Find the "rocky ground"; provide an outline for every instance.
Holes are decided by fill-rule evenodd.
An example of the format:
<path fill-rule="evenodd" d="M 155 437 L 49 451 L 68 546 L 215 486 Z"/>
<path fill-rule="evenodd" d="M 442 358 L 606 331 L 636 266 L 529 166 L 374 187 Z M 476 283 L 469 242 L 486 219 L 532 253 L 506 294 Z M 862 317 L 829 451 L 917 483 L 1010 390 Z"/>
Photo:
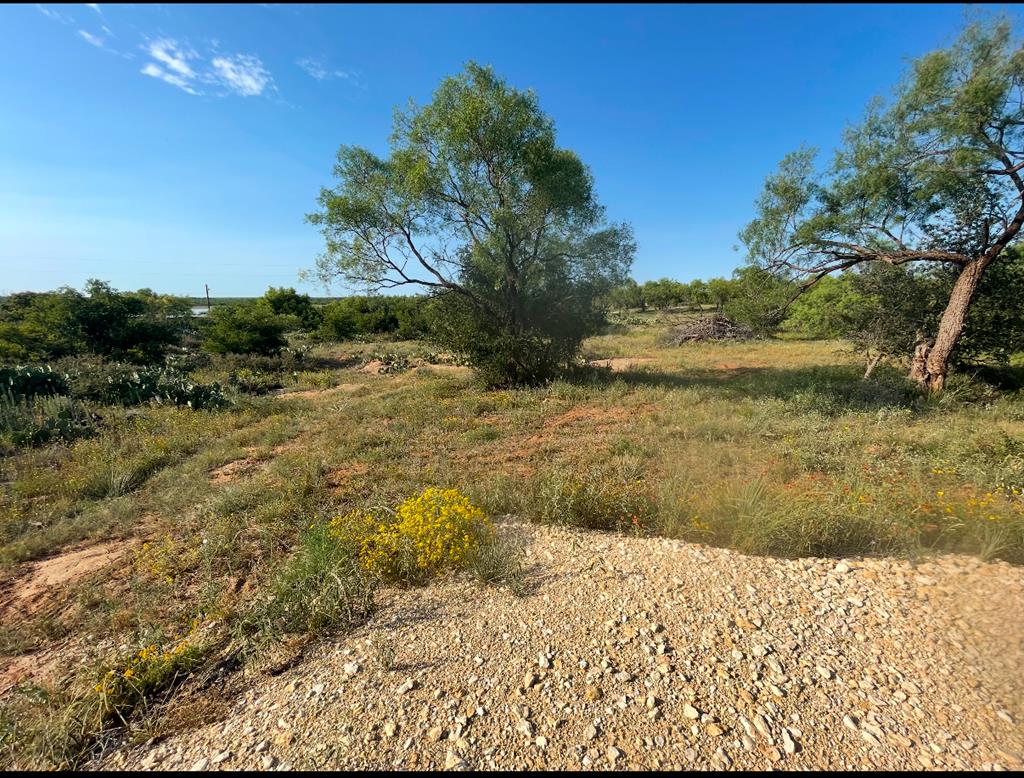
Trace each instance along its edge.
<path fill-rule="evenodd" d="M 643 539 L 510 524 L 528 542 L 528 592 L 522 596 L 461 580 L 383 594 L 374 620 L 351 635 L 314 648 L 303 661 L 277 677 L 256 678 L 231 703 L 223 720 L 155 742 L 115 751 L 96 766 L 109 769 L 469 768 L 1014 769 L 1024 768 L 1024 573 L 1017 567 L 946 556 L 917 565 L 893 560 L 769 559 L 663 539 Z"/>

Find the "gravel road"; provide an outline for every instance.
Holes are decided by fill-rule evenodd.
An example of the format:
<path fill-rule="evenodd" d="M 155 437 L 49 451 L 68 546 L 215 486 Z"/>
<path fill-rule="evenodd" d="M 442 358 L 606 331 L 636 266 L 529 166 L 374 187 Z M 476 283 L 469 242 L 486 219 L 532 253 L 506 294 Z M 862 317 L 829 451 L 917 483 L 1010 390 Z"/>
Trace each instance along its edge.
<path fill-rule="evenodd" d="M 374 620 L 349 636 L 315 647 L 301 663 L 277 677 L 255 677 L 221 721 L 156 742 L 115 751 L 97 766 L 109 769 L 475 769 L 694 769 L 1022 769 L 1024 760 L 1024 570 L 952 555 L 914 565 L 903 560 L 767 559 L 671 540 L 634 538 L 513 523 L 506 526 L 526 541 L 529 591 L 524 597 L 459 579 L 412 590 L 382 592 Z"/>

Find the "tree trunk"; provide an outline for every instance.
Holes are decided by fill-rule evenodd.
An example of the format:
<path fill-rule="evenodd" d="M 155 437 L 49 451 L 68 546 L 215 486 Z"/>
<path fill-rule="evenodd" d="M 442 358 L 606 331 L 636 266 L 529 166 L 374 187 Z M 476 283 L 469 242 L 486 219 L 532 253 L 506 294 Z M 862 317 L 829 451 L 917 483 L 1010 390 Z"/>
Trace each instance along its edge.
<path fill-rule="evenodd" d="M 882 358 L 882 354 L 880 353 L 869 358 L 864 375 L 862 380 L 867 381 Z"/>
<path fill-rule="evenodd" d="M 952 289 L 949 300 L 941 318 L 934 343 L 929 349 L 925 345 L 923 367 L 918 365 L 920 343 L 915 352 L 915 362 L 910 375 L 930 392 L 934 393 L 942 391 L 947 376 L 949 359 L 962 333 L 969 308 L 978 286 L 983 272 L 988 263 L 985 257 L 981 257 L 964 266 Z"/>

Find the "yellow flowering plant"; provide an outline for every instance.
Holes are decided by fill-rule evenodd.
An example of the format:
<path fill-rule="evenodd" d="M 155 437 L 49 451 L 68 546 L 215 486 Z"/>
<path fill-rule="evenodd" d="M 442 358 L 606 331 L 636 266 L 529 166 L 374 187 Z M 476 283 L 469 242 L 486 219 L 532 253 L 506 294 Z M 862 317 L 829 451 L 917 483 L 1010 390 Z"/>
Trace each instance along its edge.
<path fill-rule="evenodd" d="M 430 487 L 418 496 L 409 498 L 397 506 L 393 515 L 383 517 L 358 509 L 331 521 L 332 532 L 338 537 L 356 544 L 363 569 L 392 581 L 421 582 L 440 572 L 463 567 L 475 549 L 492 537 L 493 526 L 482 510 L 457 489 L 442 489 Z"/>
<path fill-rule="evenodd" d="M 199 664 L 205 652 L 205 647 L 196 642 L 192 632 L 175 642 L 161 644 L 151 643 L 116 662 L 103 673 L 93 688 L 99 699 L 100 714 L 105 718 L 122 718 L 139 703 L 151 694 L 172 685 Z"/>

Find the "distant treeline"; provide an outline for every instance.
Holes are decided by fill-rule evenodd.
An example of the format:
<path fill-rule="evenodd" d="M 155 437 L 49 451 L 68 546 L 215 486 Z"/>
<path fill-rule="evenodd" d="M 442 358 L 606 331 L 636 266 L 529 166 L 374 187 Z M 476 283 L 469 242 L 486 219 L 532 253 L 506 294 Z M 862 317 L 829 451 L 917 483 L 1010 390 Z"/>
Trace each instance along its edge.
<path fill-rule="evenodd" d="M 364 338 L 406 340 L 435 339 L 439 330 L 452 324 L 440 298 L 423 295 L 407 296 L 387 295 L 314 298 L 290 288 L 270 288 L 259 298 L 218 298 L 209 317 L 192 315 L 195 298 L 160 295 L 151 290 L 119 291 L 104 282 L 90 279 L 83 291 L 67 288 L 45 293 L 23 292 L 0 298 L 0 364 L 30 364 L 90 355 L 116 362 L 151 365 L 163 363 L 174 352 L 200 349 L 215 354 L 279 354 L 294 334 L 300 342 L 339 341 Z M 764 337 L 784 328 L 815 338 L 846 338 L 872 359 L 907 354 L 919 333 L 933 330 L 955 277 L 949 270 L 906 266 L 858 269 L 824 279 L 802 296 L 796 283 L 749 265 L 736 271 L 732 277 L 685 283 L 666 278 L 639 284 L 632 280 L 610 290 L 598 303 L 605 311 L 686 308 L 700 310 L 714 309 Z M 1024 346 L 1024 253 L 1011 247 L 1008 259 L 985 279 L 968 319 L 957 355 L 958 361 L 1005 363 Z"/>
<path fill-rule="evenodd" d="M 287 333 L 297 333 L 309 340 L 337 341 L 367 336 L 412 339 L 424 337 L 428 329 L 426 296 L 356 296 L 341 298 L 311 298 L 290 288 L 271 288 L 260 298 L 219 298 L 209 317 L 192 316 L 195 298 L 159 295 L 149 290 L 117 291 L 104 281 L 90 280 L 82 291 L 65 287 L 52 292 L 22 292 L 0 298 L 0 362 L 9 364 L 41 362 L 83 355 L 93 355 L 116 361 L 139 364 L 156 364 L 177 348 L 200 347 L 212 353 L 276 354 L 288 344 Z"/>
<path fill-rule="evenodd" d="M 260 297 L 220 297 L 210 296 L 209 300 L 210 306 L 219 306 L 250 302 L 260 299 Z M 207 297 L 191 297 L 187 296 L 183 298 L 191 307 L 207 306 Z M 322 306 L 327 304 L 335 300 L 344 299 L 344 297 L 312 297 L 311 295 L 310 299 L 313 305 Z"/>

